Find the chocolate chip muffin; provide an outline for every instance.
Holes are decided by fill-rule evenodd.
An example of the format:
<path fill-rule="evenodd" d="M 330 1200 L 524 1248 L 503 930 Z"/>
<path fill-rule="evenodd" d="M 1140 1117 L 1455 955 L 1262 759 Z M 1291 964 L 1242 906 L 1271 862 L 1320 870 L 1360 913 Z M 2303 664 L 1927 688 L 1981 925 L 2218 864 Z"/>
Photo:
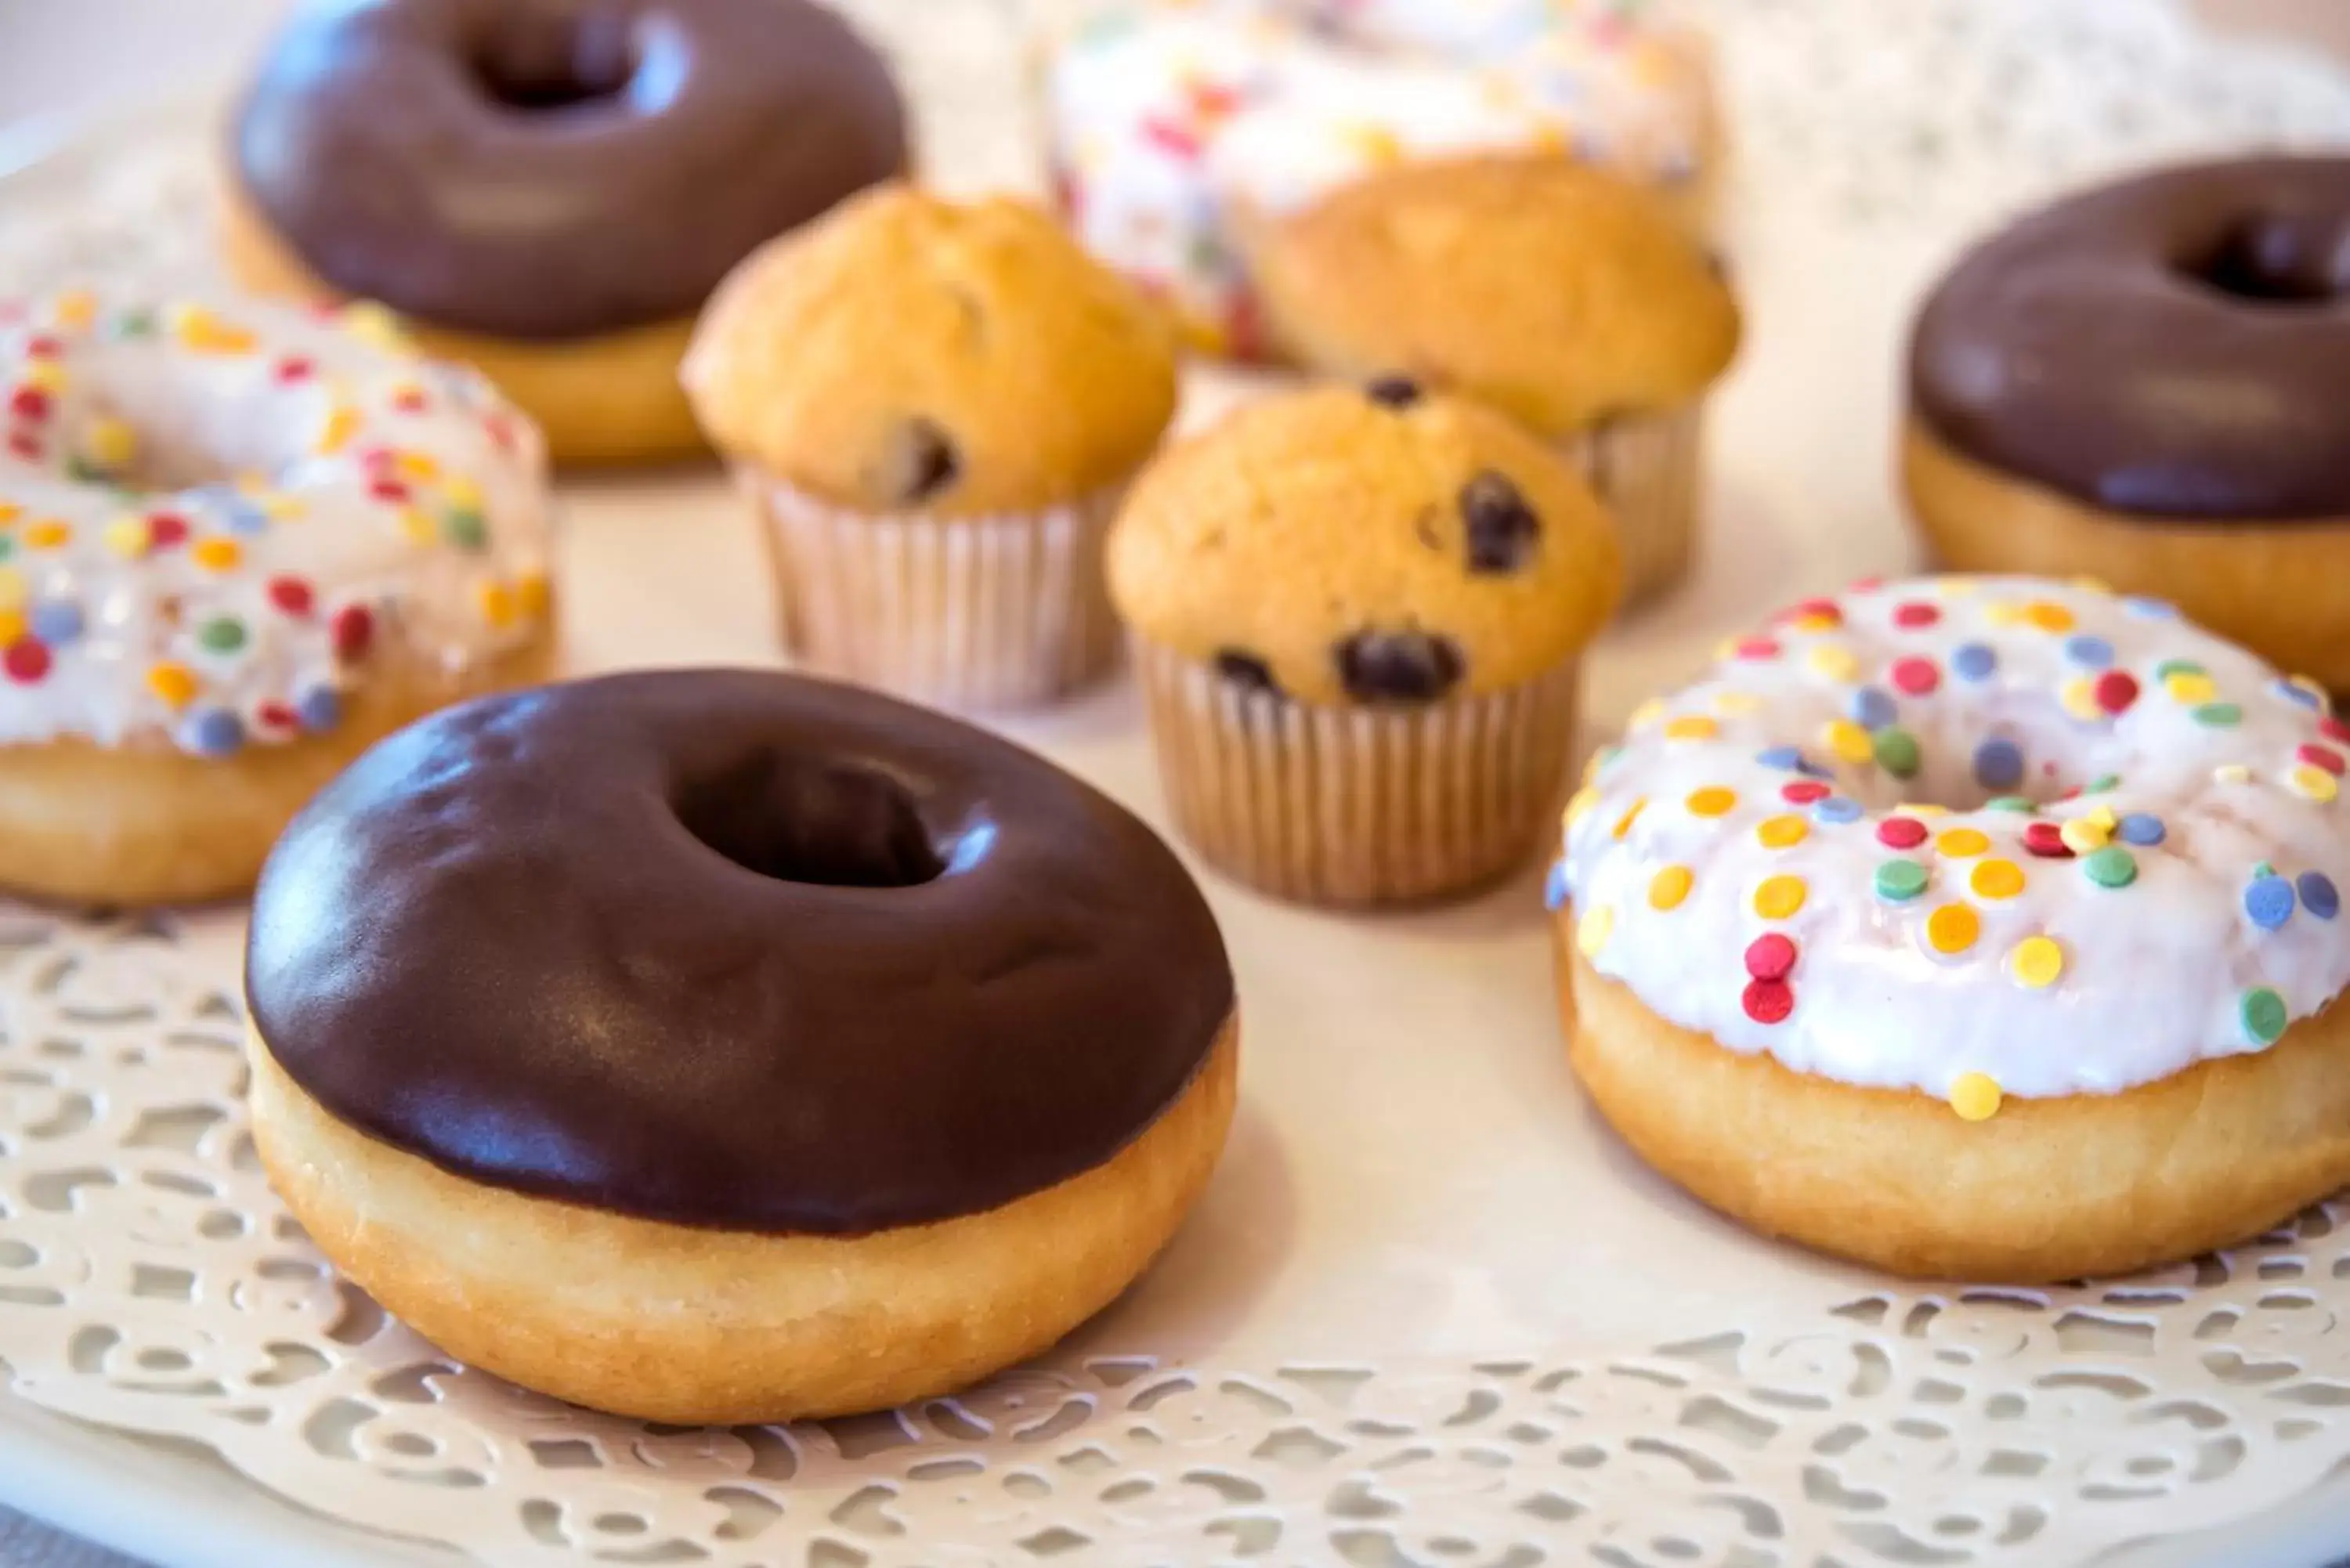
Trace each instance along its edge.
<path fill-rule="evenodd" d="M 1478 885 L 1517 865 L 1544 833 L 1569 757 L 1579 652 L 1614 609 L 1621 580 L 1617 543 L 1607 514 L 1565 459 L 1505 417 L 1389 376 L 1360 389 L 1333 387 L 1249 403 L 1160 458 L 1139 479 L 1109 535 L 1109 592 L 1132 631 L 1164 779 L 1178 827 L 1216 866 L 1284 897 L 1347 906 L 1418 900 Z"/>
<path fill-rule="evenodd" d="M 1255 261 L 1266 326 L 1284 355 L 1323 373 L 1350 378 L 1395 373 L 1477 398 L 1515 417 L 1575 461 L 1618 522 L 1629 599 L 1644 598 L 1685 576 L 1693 556 L 1700 487 L 1703 400 L 1734 358 L 1741 337 L 1740 310 L 1721 268 L 1658 195 L 1598 169 L 1554 159 L 1488 157 L 1406 166 L 1353 185 L 1260 235 Z"/>
<path fill-rule="evenodd" d="M 1126 483 L 1159 441 L 1177 402 L 1175 343 L 1166 319 L 1127 284 L 1087 257 L 1041 210 L 1004 197 L 962 204 L 897 183 L 866 192 L 751 256 L 723 286 L 698 326 L 682 373 L 698 417 L 759 508 L 777 578 L 785 644 L 807 668 L 951 707 L 1035 704 L 1083 683 L 1110 663 L 1117 638 L 1101 582 L 1101 537 Z"/>

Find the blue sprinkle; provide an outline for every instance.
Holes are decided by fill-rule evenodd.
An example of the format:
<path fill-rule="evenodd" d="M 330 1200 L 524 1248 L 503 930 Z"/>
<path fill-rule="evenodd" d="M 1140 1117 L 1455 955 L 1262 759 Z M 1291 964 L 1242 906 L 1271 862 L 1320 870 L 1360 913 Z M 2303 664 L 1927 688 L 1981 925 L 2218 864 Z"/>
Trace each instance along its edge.
<path fill-rule="evenodd" d="M 2065 655 L 2075 663 L 2093 670 L 2106 670 L 2114 662 L 2114 649 L 2107 639 L 2089 634 L 2079 634 L 2070 638 L 2065 644 Z"/>
<path fill-rule="evenodd" d="M 61 647 L 78 639 L 85 628 L 84 617 L 78 606 L 65 600 L 46 600 L 35 605 L 30 611 L 29 627 L 34 636 L 41 642 L 52 648 Z"/>
<path fill-rule="evenodd" d="M 1846 824 L 1856 820 L 1862 815 L 1862 809 L 1856 802 L 1847 797 L 1832 794 L 1822 798 L 1813 805 L 1813 814 L 1817 821 L 1831 824 Z"/>
<path fill-rule="evenodd" d="M 339 692 L 333 687 L 322 684 L 311 687 L 298 698 L 296 706 L 298 720 L 305 729 L 316 732 L 331 731 L 338 726 L 343 717 L 343 702 Z"/>
<path fill-rule="evenodd" d="M 270 518 L 265 510 L 241 496 L 234 501 L 224 505 L 221 510 L 230 528 L 235 533 L 250 535 L 266 533 L 270 527 Z"/>
<path fill-rule="evenodd" d="M 242 747 L 244 738 L 244 725 L 235 713 L 224 709 L 213 708 L 201 711 L 191 718 L 185 732 L 186 743 L 191 750 L 206 756 L 224 756 L 233 754 Z"/>
<path fill-rule="evenodd" d="M 1783 771 L 1801 771 L 1804 760 L 1800 750 L 1794 746 L 1778 746 L 1767 749 L 1757 754 L 1756 761 L 1764 766 Z"/>
<path fill-rule="evenodd" d="M 2271 875 L 2256 878 L 2247 888 L 2243 897 L 2243 906 L 2247 915 L 2256 926 L 2265 930 L 2274 930 L 2283 926 L 2292 916 L 2296 901 L 2293 885 L 2281 877 Z"/>
<path fill-rule="evenodd" d="M 2304 708 L 2314 711 L 2323 711 L 2324 700 L 2317 691 L 2281 677 L 2272 683 L 2272 690 L 2277 694 Z"/>
<path fill-rule="evenodd" d="M 1991 648 L 1981 643 L 1966 643 L 1955 649 L 1950 655 L 1950 666 L 1958 676 L 1969 681 L 1979 681 L 1988 678 L 1997 667 L 1997 658 Z"/>
<path fill-rule="evenodd" d="M 1814 779 L 1832 780 L 1835 776 L 1833 768 L 1814 762 L 1806 758 L 1797 761 L 1796 771 L 1802 775 Z"/>
<path fill-rule="evenodd" d="M 2302 874 L 2297 880 L 2301 901 L 2313 917 L 2330 921 L 2335 918 L 2340 909 L 2340 897 L 2334 883 L 2322 872 L 2309 871 Z"/>
<path fill-rule="evenodd" d="M 2136 812 L 2123 815 L 2116 826 L 2117 834 L 2126 843 L 2141 847 L 2158 846 L 2167 838 L 2167 829 L 2159 818 L 2149 813 Z"/>
<path fill-rule="evenodd" d="M 1546 877 L 1544 891 L 1545 909 L 1555 912 L 1562 908 L 1568 900 L 1571 895 L 1568 869 L 1564 859 L 1553 863 Z"/>
<path fill-rule="evenodd" d="M 2143 596 L 2125 597 L 2121 602 L 2126 612 L 2139 618 L 2165 620 L 2176 619 L 2178 616 L 2178 608 L 2166 601 Z"/>
<path fill-rule="evenodd" d="M 1866 729 L 1874 731 L 1892 725 L 1898 718 L 1898 707 L 1892 697 L 1879 688 L 1864 686 L 1855 690 L 1849 707 L 1851 718 Z"/>
<path fill-rule="evenodd" d="M 2019 747 L 2012 742 L 2002 738 L 1993 738 L 1983 742 L 1974 753 L 1973 767 L 1976 779 L 1985 788 L 2000 791 L 2011 789 L 2022 779 L 2024 772 L 2024 758 Z"/>

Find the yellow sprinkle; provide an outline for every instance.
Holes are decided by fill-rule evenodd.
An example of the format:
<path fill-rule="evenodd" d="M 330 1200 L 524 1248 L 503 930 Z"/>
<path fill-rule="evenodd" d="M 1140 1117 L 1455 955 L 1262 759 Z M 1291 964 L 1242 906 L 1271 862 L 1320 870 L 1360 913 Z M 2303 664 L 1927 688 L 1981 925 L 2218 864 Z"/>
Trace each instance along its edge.
<path fill-rule="evenodd" d="M 1686 899 L 1693 882 L 1693 874 L 1690 867 L 1677 864 L 1668 866 L 1659 870 L 1652 878 L 1648 892 L 1648 899 L 1651 908 L 1659 911 L 1669 911 L 1679 907 Z"/>
<path fill-rule="evenodd" d="M 2015 982 L 2030 989 L 2043 989 L 2054 983 L 2062 973 L 2064 964 L 2063 950 L 2054 940 L 2045 936 L 2034 936 L 2023 940 L 2012 950 L 2009 956 L 2009 970 Z"/>
<path fill-rule="evenodd" d="M 54 394 L 63 390 L 67 382 L 66 369 L 62 362 L 56 359 L 33 359 L 26 364 L 21 373 L 23 382 L 43 392 Z"/>
<path fill-rule="evenodd" d="M 1721 713 L 1732 715 L 1749 713 L 1759 710 L 1762 705 L 1762 699 L 1752 693 L 1736 691 L 1725 691 L 1716 694 L 1713 700 L 1715 708 Z"/>
<path fill-rule="evenodd" d="M 1807 653 L 1806 661 L 1814 671 L 1833 681 L 1849 683 L 1857 678 L 1860 667 L 1856 656 L 1842 645 L 1830 643 L 1814 646 Z"/>
<path fill-rule="evenodd" d="M 1959 1075 L 1953 1082 L 1948 1097 L 1952 1111 L 1963 1120 L 1972 1123 L 1987 1121 L 1998 1114 L 2003 1097 L 2002 1089 L 1995 1080 L 1980 1072 L 1970 1072 Z"/>
<path fill-rule="evenodd" d="M 2086 855 L 2106 846 L 2110 837 L 2108 830 L 2086 816 L 2070 818 L 2060 826 L 2060 837 L 2064 846 L 2078 855 Z"/>
<path fill-rule="evenodd" d="M 1936 580 L 1937 596 L 1947 598 L 1970 597 L 1981 592 L 1981 583 L 1978 578 L 1969 576 L 1946 576 Z"/>
<path fill-rule="evenodd" d="M 2024 624 L 2030 618 L 2028 607 L 2011 601 L 1997 601 L 1987 607 L 1985 612 L 1986 618 L 1993 627 L 2011 628 Z"/>
<path fill-rule="evenodd" d="M 1665 703 L 1660 699 L 1651 699 L 1642 703 L 1633 711 L 1627 722 L 1628 727 L 1634 730 L 1643 729 L 1651 725 L 1663 716 L 1665 710 Z"/>
<path fill-rule="evenodd" d="M 440 536 L 438 528 L 432 515 L 417 506 L 408 506 L 401 509 L 400 519 L 402 531 L 411 543 L 421 547 L 429 547 L 437 544 Z"/>
<path fill-rule="evenodd" d="M 1926 931 L 1929 943 L 1939 953 L 1949 955 L 1962 953 L 1974 945 L 1980 934 L 1981 919 L 1972 908 L 1962 904 L 1946 904 L 1936 909 L 1928 919 Z"/>
<path fill-rule="evenodd" d="M 2252 775 L 2249 767 L 2241 763 L 2225 763 L 2215 767 L 2213 774 L 2214 781 L 2222 784 L 2242 784 L 2250 781 Z"/>
<path fill-rule="evenodd" d="M 108 548 L 126 558 L 135 558 L 145 553 L 150 542 L 150 527 L 144 516 L 130 514 L 117 517 L 105 525 L 101 536 Z"/>
<path fill-rule="evenodd" d="M 2337 797 L 2339 787 L 2336 777 L 2323 769 L 2306 763 L 2296 765 L 2289 775 L 2289 782 L 2297 792 L 2320 804 L 2331 803 Z"/>
<path fill-rule="evenodd" d="M 1858 724 L 1849 720 L 1839 719 L 1829 722 L 1823 732 L 1824 742 L 1837 757 L 1846 762 L 1857 763 L 1869 762 L 1874 756 L 1873 742 L 1867 732 Z"/>
<path fill-rule="evenodd" d="M 359 411 L 347 405 L 338 405 L 328 411 L 314 444 L 314 451 L 320 455 L 332 455 L 340 452 L 357 431 L 361 422 Z"/>
<path fill-rule="evenodd" d="M 259 503 L 266 516 L 273 521 L 279 522 L 297 521 L 306 514 L 307 505 L 299 498 L 291 494 L 277 493 L 267 496 Z"/>
<path fill-rule="evenodd" d="M 150 691 L 167 705 L 175 709 L 184 706 L 195 695 L 198 684 L 196 677 L 189 668 L 177 662 L 162 662 L 151 667 L 147 672 L 146 682 Z"/>
<path fill-rule="evenodd" d="M 1950 808 L 1935 803 L 1900 803 L 1895 809 L 1899 813 L 1924 818 L 1933 818 L 1950 815 Z"/>
<path fill-rule="evenodd" d="M 1389 167 L 1400 161 L 1403 156 L 1402 145 L 1395 134 L 1385 127 L 1370 124 L 1358 124 L 1348 128 L 1343 134 L 1350 149 L 1366 163 L 1374 169 Z"/>
<path fill-rule="evenodd" d="M 221 536 L 209 536 L 195 542 L 191 547 L 191 556 L 200 567 L 216 573 L 225 573 L 235 569 L 242 563 L 243 550 L 235 540 Z"/>
<path fill-rule="evenodd" d="M 1945 831 L 1937 837 L 1935 846 L 1939 853 L 1955 858 L 1966 858 L 1984 854 L 1991 848 L 1991 841 L 1985 834 L 1970 827 L 1959 827 Z"/>
<path fill-rule="evenodd" d="M 23 609 L 29 598 L 27 584 L 21 571 L 12 566 L 0 566 L 0 609 Z"/>
<path fill-rule="evenodd" d="M 91 422 L 85 433 L 85 455 L 93 462 L 106 468 L 118 468 L 130 462 L 135 454 L 138 445 L 136 431 L 128 422 L 117 418 L 103 416 Z"/>
<path fill-rule="evenodd" d="M 409 451 L 399 453 L 394 460 L 394 465 L 401 475 L 415 482 L 430 483 L 440 474 L 440 465 L 430 454 L 422 452 Z"/>
<path fill-rule="evenodd" d="M 2107 717 L 2096 696 L 2095 677 L 2082 676 L 2067 681 L 2061 691 L 2061 703 L 2068 716 L 2084 722 L 2095 722 Z"/>
<path fill-rule="evenodd" d="M 1670 740 L 1705 740 L 1713 738 L 1719 734 L 1719 726 L 1713 719 L 1703 715 L 1689 715 L 1672 719 L 1664 726 L 1664 735 Z"/>
<path fill-rule="evenodd" d="M 1781 849 L 1791 847 L 1803 842 L 1808 835 L 1808 826 L 1804 817 L 1794 815 L 1782 815 L 1766 819 L 1756 826 L 1756 836 L 1765 848 Z"/>
<path fill-rule="evenodd" d="M 1639 797 L 1633 802 L 1621 815 L 1612 829 L 1612 837 L 1619 841 L 1625 839 L 1629 834 L 1647 804 L 1647 797 Z"/>
<path fill-rule="evenodd" d="M 2191 671 L 2173 670 L 2163 681 L 2165 691 L 2174 701 L 2186 705 L 2199 705 L 2213 700 L 2217 693 L 2217 685 L 2208 674 Z"/>
<path fill-rule="evenodd" d="M 481 583 L 475 589 L 477 604 L 484 619 L 494 628 L 503 628 L 511 626 L 516 618 L 517 609 L 513 590 L 505 584 L 493 580 Z"/>
<path fill-rule="evenodd" d="M 172 332 L 182 346 L 197 354 L 236 355 L 251 352 L 258 341 L 252 331 L 226 322 L 202 306 L 189 306 L 177 308 L 171 323 Z"/>
<path fill-rule="evenodd" d="M 19 504 L 0 501 L 0 529 L 5 529 L 14 524 L 23 515 L 24 508 Z"/>
<path fill-rule="evenodd" d="M 345 307 L 339 314 L 338 325 L 349 335 L 373 347 L 393 353 L 413 353 L 414 346 L 396 315 L 381 305 L 371 301 L 357 301 Z"/>
<path fill-rule="evenodd" d="M 2024 890 L 2025 874 L 2013 861 L 1996 857 L 1982 860 L 1973 867 L 1970 877 L 1970 887 L 1976 895 L 1986 899 L 2002 900 L 2014 898 Z"/>
<path fill-rule="evenodd" d="M 1787 623 L 1788 630 L 1798 633 L 1816 633 L 1834 629 L 1842 624 L 1839 618 L 1818 612 L 1811 612 L 1794 618 Z"/>
<path fill-rule="evenodd" d="M 77 289 L 59 295 L 53 304 L 56 319 L 62 325 L 78 328 L 88 327 L 95 320 L 98 300 L 93 293 L 86 289 Z"/>
<path fill-rule="evenodd" d="M 2110 804 L 2101 804 L 2084 815 L 2085 819 L 2103 830 L 2108 836 L 2118 828 L 2118 817 Z"/>
<path fill-rule="evenodd" d="M 1790 875 L 1775 875 L 1764 879 L 1758 887 L 1753 898 L 1753 907 L 1757 915 L 1769 919 L 1783 919 L 1791 918 L 1802 909 L 1807 898 L 1807 885 L 1803 878 Z"/>
<path fill-rule="evenodd" d="M 454 474 L 448 477 L 443 486 L 443 497 L 452 507 L 465 510 L 480 510 L 483 505 L 483 493 L 478 483 L 468 475 Z"/>
<path fill-rule="evenodd" d="M 1571 797 L 1564 812 L 1563 824 L 1570 831 L 1590 810 L 1597 803 L 1598 794 L 1596 788 L 1586 785 L 1577 790 Z"/>
<path fill-rule="evenodd" d="M 36 521 L 26 526 L 23 535 L 25 545 L 33 549 L 50 549 L 63 546 L 71 538 L 71 529 L 66 523 L 54 517 Z"/>
<path fill-rule="evenodd" d="M 26 634 L 28 628 L 27 617 L 24 611 L 16 609 L 0 610 L 0 644 L 12 643 Z"/>
<path fill-rule="evenodd" d="M 2032 625 L 2043 631 L 2060 633 L 2071 630 L 2076 623 L 2073 613 L 2063 605 L 2051 601 L 2033 601 L 2024 609 L 2024 617 Z"/>
<path fill-rule="evenodd" d="M 1736 793 L 1725 787 L 1711 784 L 1693 791 L 1685 799 L 1685 806 L 1692 815 L 1708 818 L 1720 817 L 1733 809 L 1737 803 Z"/>
<path fill-rule="evenodd" d="M 2104 579 L 2089 575 L 2077 575 L 2069 579 L 2072 586 L 2084 591 L 2112 597 L 2113 590 Z"/>
<path fill-rule="evenodd" d="M 1615 919 L 1612 906 L 1599 904 L 1586 911 L 1579 919 L 1576 930 L 1577 950 L 1586 958 L 1596 957 L 1605 947 L 1612 935 Z"/>

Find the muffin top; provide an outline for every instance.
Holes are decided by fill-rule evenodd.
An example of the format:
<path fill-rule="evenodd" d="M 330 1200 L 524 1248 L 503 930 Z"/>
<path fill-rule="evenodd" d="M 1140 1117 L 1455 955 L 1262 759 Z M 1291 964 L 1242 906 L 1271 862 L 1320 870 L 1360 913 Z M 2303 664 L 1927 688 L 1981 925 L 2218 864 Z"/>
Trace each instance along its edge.
<path fill-rule="evenodd" d="M 1411 381 L 1389 378 L 1360 390 L 1335 386 L 1251 402 L 1161 456 L 1138 481 L 1110 534 L 1107 563 L 1112 597 L 1122 615 L 1148 639 L 1220 668 L 1229 679 L 1315 704 L 1409 705 L 1505 688 L 1542 673 L 1577 650 L 1602 625 L 1618 597 L 1620 568 L 1612 523 L 1568 463 L 1504 417 L 1467 401 L 1426 395 Z"/>
<path fill-rule="evenodd" d="M 1164 317 L 1128 285 L 1087 258 L 1040 210 L 1006 197 L 958 204 L 895 182 L 854 197 L 817 222 L 771 242 L 745 260 L 719 288 L 699 323 L 681 375 L 701 422 L 715 446 L 825 501 L 856 509 L 959 516 L 1036 509 L 1073 499 L 1123 479 L 1153 448 L 1172 414 L 1178 392 L 1174 342 Z"/>
<path fill-rule="evenodd" d="M 1716 263 L 1656 193 L 1564 158 L 1488 158 L 1413 164 L 1359 182 L 1264 232 L 1254 248 L 1268 326 L 1282 350 L 1306 365 L 1355 379 L 1393 373 L 1480 398 L 1549 436 L 1564 436 L 1619 414 L 1669 410 L 1700 395 L 1733 359 L 1742 332 L 1737 304 Z"/>

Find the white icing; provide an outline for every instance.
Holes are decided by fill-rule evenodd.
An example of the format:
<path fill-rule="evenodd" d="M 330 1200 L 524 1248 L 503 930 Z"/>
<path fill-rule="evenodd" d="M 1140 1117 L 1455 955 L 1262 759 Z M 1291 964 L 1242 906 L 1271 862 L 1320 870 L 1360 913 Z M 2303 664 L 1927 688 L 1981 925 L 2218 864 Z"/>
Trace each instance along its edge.
<path fill-rule="evenodd" d="M 537 431 L 472 371 L 418 359 L 366 308 L 338 317 L 222 298 L 160 302 L 78 291 L 38 301 L 0 302 L 0 641 L 9 659 L 0 683 L 0 744 L 80 736 L 108 746 L 163 735 L 185 749 L 221 754 L 338 723 L 340 693 L 395 661 L 452 670 L 492 657 L 527 638 L 544 616 L 549 526 L 543 448 Z M 366 648 L 336 639 L 348 610 L 366 619 Z"/>
<path fill-rule="evenodd" d="M 1834 602 L 1841 627 L 1783 618 L 1767 632 L 1773 657 L 1725 656 L 1708 676 L 1644 711 L 1620 750 L 1602 754 L 1569 811 L 1561 877 L 1592 964 L 1663 1017 L 1741 1053 L 1767 1052 L 1791 1068 L 1856 1085 L 1949 1093 L 1964 1074 L 1983 1074 L 2014 1096 L 2114 1092 L 2175 1074 L 2200 1061 L 2262 1048 L 2245 1019 L 2246 995 L 2267 987 L 2294 1020 L 2316 1013 L 2350 983 L 2350 915 L 2322 919 L 2297 889 L 2290 915 L 2271 930 L 2247 913 L 2246 889 L 2264 861 L 2289 884 L 2313 872 L 2334 889 L 2350 888 L 2350 804 L 2336 803 L 2334 774 L 2350 743 L 2312 688 L 2287 682 L 2252 655 L 2172 618 L 2165 607 L 2034 579 L 1943 578 L 1856 589 Z M 2028 824 L 2081 818 L 2100 805 L 2160 821 L 2159 845 L 2124 844 L 2137 876 L 2125 887 L 2099 886 L 2081 858 L 2042 858 L 2024 847 Z M 1877 763 L 1841 760 L 1823 738 L 1866 688 L 1883 692 L 1923 753 L 1922 771 L 1905 782 Z M 1748 1015 L 1748 946 L 1768 930 L 1794 940 L 1793 1011 L 1775 1024 Z M 1904 800 L 1970 807 L 1920 818 L 1932 835 L 1971 827 L 1991 842 L 1979 857 L 1887 846 L 1877 829 Z M 2102 639 L 2141 691 L 2117 716 L 2086 717 L 2082 636 Z M 1986 807 L 1994 789 L 1972 777 L 1977 748 L 1997 737 L 2021 748 L 2033 814 Z M 1861 815 L 1838 825 L 1781 793 L 1801 775 L 1757 759 L 1793 745 Z M 2031 988 L 2012 974 L 2012 950 L 2035 935 L 2059 943 L 2064 965 L 2053 984 Z M 1928 918 L 1952 902 L 1974 910 L 1981 933 L 1962 953 L 1932 951 Z M 1876 891 L 1877 867 L 1904 857 L 1927 866 L 1931 880 L 1920 897 L 1893 902 Z M 1767 919 L 1754 908 L 1757 888 L 1773 875 L 1802 878 L 1805 901 L 1790 918 Z M 1970 885 L 1974 867 L 1998 857 L 2023 874 L 2016 897 L 1988 898 Z M 1889 676 L 1896 659 L 1930 659 L 1940 682 L 1929 695 L 1901 695 Z M 1651 906 L 1652 880 L 1671 864 L 1694 875 L 1686 900 L 1668 910 Z M 1992 649 L 1997 670 L 1972 682 L 1953 669 L 1953 650 L 1971 642 Z M 1766 847 L 1757 827 L 1781 815 L 1803 817 L 1806 836 L 1792 847 Z M 1688 798 L 1708 785 L 1733 790 L 1737 803 L 1719 817 L 1693 814 Z M 1929 604 L 1940 618 L 1923 629 L 1894 624 L 1901 605 Z M 2075 624 L 2061 634 L 2015 617 L 2034 603 Z M 1673 721 L 1697 716 L 1719 726 L 1710 738 L 1674 738 Z M 2209 683 L 2177 670 L 2169 686 L 2156 672 L 2173 659 L 2202 667 Z M 2204 722 L 2212 702 L 2241 710 L 2232 727 Z M 2119 783 L 2067 803 L 2054 797 L 2106 776 Z M 1615 829 L 1640 799 L 1648 802 L 1620 839 Z"/>
<path fill-rule="evenodd" d="M 1353 180 L 1405 158 L 1534 147 L 1570 148 L 1647 180 L 1672 183 L 1696 173 L 1711 138 L 1710 90 L 1700 40 L 1621 3 L 1552 4 L 1528 0 L 1210 0 L 1189 7 L 1101 20 L 1075 35 L 1055 57 L 1046 86 L 1049 129 L 1072 226 L 1093 252 L 1168 298 L 1206 337 L 1246 349 L 1253 310 L 1235 231 L 1254 216 L 1291 212 Z"/>

